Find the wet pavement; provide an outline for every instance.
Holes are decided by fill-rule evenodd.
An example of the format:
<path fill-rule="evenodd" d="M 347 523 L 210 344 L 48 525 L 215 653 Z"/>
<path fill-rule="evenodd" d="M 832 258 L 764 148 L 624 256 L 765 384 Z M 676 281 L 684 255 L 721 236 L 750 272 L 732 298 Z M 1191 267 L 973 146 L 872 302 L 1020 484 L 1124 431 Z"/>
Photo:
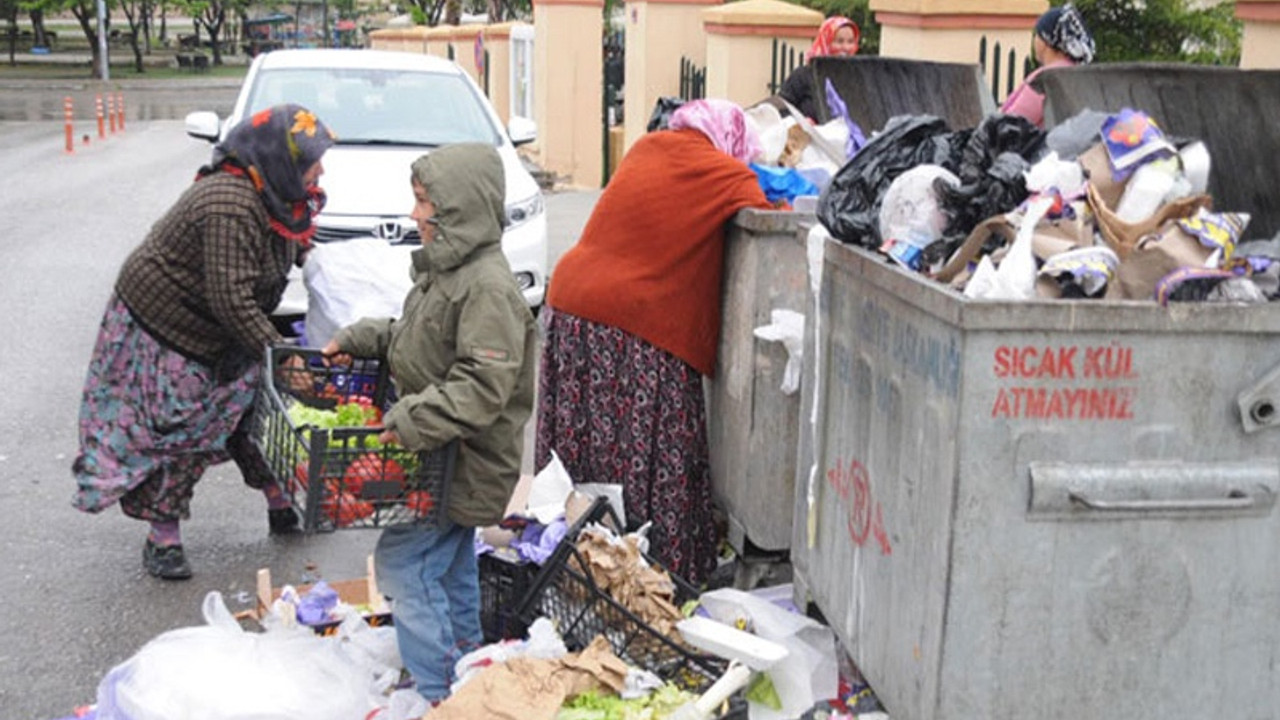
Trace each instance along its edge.
<path fill-rule="evenodd" d="M 95 97 L 99 94 L 118 94 L 124 97 L 126 127 L 129 121 L 181 120 L 190 112 L 201 110 L 216 111 L 221 117 L 230 114 L 241 82 L 241 77 L 110 81 L 104 82 L 87 78 L 83 80 L 0 80 L 0 122 L 29 122 L 62 121 L 64 117 L 64 99 L 70 97 L 73 103 L 73 122 L 87 123 L 85 132 L 96 133 Z"/>

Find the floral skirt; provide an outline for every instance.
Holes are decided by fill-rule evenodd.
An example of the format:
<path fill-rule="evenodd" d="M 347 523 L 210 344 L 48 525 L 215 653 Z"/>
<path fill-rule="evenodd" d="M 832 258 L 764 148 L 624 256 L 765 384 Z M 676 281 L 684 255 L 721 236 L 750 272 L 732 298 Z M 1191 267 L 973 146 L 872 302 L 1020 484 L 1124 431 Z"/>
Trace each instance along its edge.
<path fill-rule="evenodd" d="M 651 521 L 650 552 L 670 570 L 696 584 L 703 582 L 715 567 L 719 536 L 714 522 L 702 376 L 684 361 L 626 332 L 545 307 L 541 313 L 546 339 L 540 362 L 535 467 L 544 467 L 553 449 L 574 481 L 622 484 L 628 524 L 634 526 Z"/>
<path fill-rule="evenodd" d="M 255 363 L 236 378 L 219 382 L 213 369 L 164 346 L 133 320 L 130 310 L 114 295 L 106 310 L 87 373 L 79 418 L 80 451 L 72 467 L 78 486 L 72 505 L 83 511 L 96 513 L 118 502 L 125 514 L 142 520 L 171 521 L 187 518 L 194 487 L 208 466 L 231 459 L 227 444 L 253 406 L 261 370 Z"/>

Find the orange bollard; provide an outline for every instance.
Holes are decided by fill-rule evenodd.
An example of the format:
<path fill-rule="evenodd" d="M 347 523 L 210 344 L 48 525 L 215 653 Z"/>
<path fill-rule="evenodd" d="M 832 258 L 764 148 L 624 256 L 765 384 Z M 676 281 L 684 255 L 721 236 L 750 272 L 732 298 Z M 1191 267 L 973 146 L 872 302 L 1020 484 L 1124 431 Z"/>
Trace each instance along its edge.
<path fill-rule="evenodd" d="M 118 116 L 118 125 L 121 132 L 125 131 L 125 111 L 124 98 L 122 93 L 117 93 L 117 104 L 116 104 Z"/>
<path fill-rule="evenodd" d="M 116 131 L 116 118 L 114 106 L 114 97 L 108 92 L 107 99 L 107 112 L 108 124 L 110 133 L 114 134 Z"/>
<path fill-rule="evenodd" d="M 73 130 L 73 123 L 72 119 L 73 111 L 73 102 L 71 96 L 65 96 L 64 101 L 65 137 L 65 151 L 68 153 L 74 153 Z"/>
<path fill-rule="evenodd" d="M 95 103 L 97 126 L 97 132 L 99 139 L 105 138 L 105 122 L 102 96 L 100 93 L 96 95 Z"/>

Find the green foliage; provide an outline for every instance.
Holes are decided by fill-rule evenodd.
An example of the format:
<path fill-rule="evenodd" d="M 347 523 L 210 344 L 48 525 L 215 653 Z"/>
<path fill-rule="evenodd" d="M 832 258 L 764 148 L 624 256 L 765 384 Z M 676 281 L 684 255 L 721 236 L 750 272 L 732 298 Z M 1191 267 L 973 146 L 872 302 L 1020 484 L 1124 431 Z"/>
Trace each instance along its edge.
<path fill-rule="evenodd" d="M 798 4 L 822 12 L 825 18 L 837 15 L 847 17 L 857 24 L 861 33 L 859 55 L 879 55 L 880 27 L 875 21 L 874 14 L 869 8 L 870 0 L 797 0 Z"/>
<path fill-rule="evenodd" d="M 1181 62 L 1235 66 L 1239 63 L 1242 25 L 1234 16 L 1235 2 L 1212 5 L 1189 0 L 1077 0 L 1076 4 L 1097 44 L 1097 62 L 1143 61 L 1148 62 Z"/>

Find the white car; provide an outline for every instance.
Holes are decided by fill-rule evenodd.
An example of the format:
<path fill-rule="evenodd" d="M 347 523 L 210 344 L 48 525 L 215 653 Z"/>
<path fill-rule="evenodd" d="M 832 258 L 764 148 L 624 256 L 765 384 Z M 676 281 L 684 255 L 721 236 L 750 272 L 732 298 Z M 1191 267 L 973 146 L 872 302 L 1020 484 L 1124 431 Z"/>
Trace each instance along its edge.
<path fill-rule="evenodd" d="M 414 201 L 409 180 L 411 163 L 422 154 L 444 144 L 467 141 L 493 143 L 502 158 L 505 171 L 507 224 L 501 244 L 529 307 L 540 308 L 546 291 L 548 252 L 545 207 L 541 190 L 514 149 L 537 138 L 534 121 L 514 116 L 506 129 L 477 84 L 451 60 L 421 54 L 368 50 L 298 49 L 274 51 L 257 56 L 250 67 L 231 115 L 222 122 L 213 112 L 194 112 L 186 117 L 186 132 L 193 137 L 215 142 L 240 120 L 260 110 L 281 103 L 298 103 L 313 111 L 339 138 L 323 159 L 325 170 L 320 182 L 328 201 L 317 221 L 316 243 L 336 242 L 373 235 L 405 251 L 397 254 L 409 274 L 410 252 L 421 244 L 415 223 L 409 217 Z M 275 316 L 296 317 L 307 312 L 307 293 L 296 268 Z"/>

